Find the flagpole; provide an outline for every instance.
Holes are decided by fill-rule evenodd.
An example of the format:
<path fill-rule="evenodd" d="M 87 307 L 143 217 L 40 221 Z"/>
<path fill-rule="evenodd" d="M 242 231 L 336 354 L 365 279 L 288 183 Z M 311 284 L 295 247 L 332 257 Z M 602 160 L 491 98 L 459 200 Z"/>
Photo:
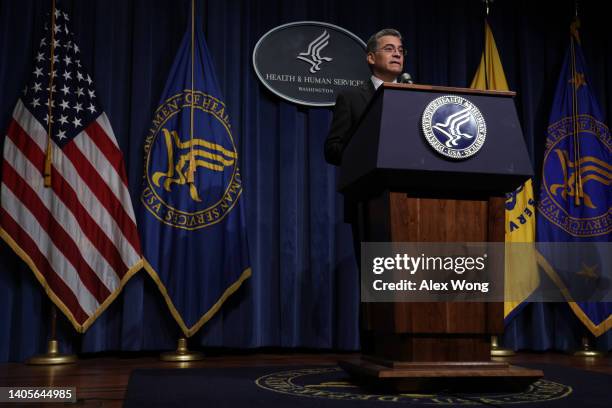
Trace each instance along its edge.
<path fill-rule="evenodd" d="M 486 42 L 488 19 L 490 11 L 490 6 L 495 0 L 483 0 L 485 7 L 485 31 L 485 43 L 483 49 L 484 70 L 485 80 L 485 89 L 491 89 L 489 81 L 489 76 L 488 69 L 489 65 L 488 60 L 490 57 L 487 52 L 487 46 Z M 490 356 L 501 357 L 512 356 L 515 354 L 513 350 L 506 348 L 501 347 L 499 343 L 499 337 L 496 335 L 492 335 L 490 339 Z"/>
<path fill-rule="evenodd" d="M 195 178 L 196 166 L 193 148 L 194 130 L 194 107 L 195 109 L 194 100 L 194 75 L 195 55 L 194 51 L 195 37 L 194 39 L 195 31 L 195 0 L 191 0 L 191 83 L 190 122 L 190 151 L 189 168 L 187 176 L 187 182 L 195 189 Z"/>
<path fill-rule="evenodd" d="M 574 115 L 573 120 L 574 120 L 575 154 L 575 163 L 577 176 L 576 179 L 576 204 L 580 205 L 580 197 L 583 196 L 581 175 L 580 174 L 580 161 L 577 137 L 577 115 Z M 590 357 L 603 357 L 603 352 L 593 349 L 590 342 L 590 337 L 588 333 L 585 333 L 581 339 L 581 349 L 573 353 L 574 356 L 587 358 Z M 572 57 L 573 55 L 573 43 L 578 37 L 577 31 L 579 27 L 579 4 L 578 0 L 574 0 L 574 6 L 575 16 L 571 31 L 571 35 Z M 576 99 L 576 85 L 577 81 L 576 77 L 575 62 L 574 58 L 572 58 L 572 78 L 574 82 L 573 86 L 574 106 L 576 111 L 575 103 Z"/>
<path fill-rule="evenodd" d="M 51 187 L 52 148 L 52 132 L 53 92 L 54 70 L 54 63 L 55 57 L 54 53 L 55 49 L 55 19 L 56 7 L 55 0 L 52 0 L 51 13 L 51 23 L 50 30 L 51 40 L 49 45 L 50 49 L 50 57 L 49 55 L 50 64 L 48 88 L 49 95 L 47 103 L 48 104 L 47 123 L 47 143 L 45 155 L 44 170 L 44 186 L 48 188 Z"/>
<path fill-rule="evenodd" d="M 578 18 L 579 1 L 577 0 L 575 0 L 574 3 L 574 5 L 575 17 Z"/>
<path fill-rule="evenodd" d="M 48 100 L 47 129 L 47 143 L 44 167 L 44 186 L 48 188 L 51 187 L 52 144 L 52 140 L 51 136 L 52 132 L 53 94 L 54 66 L 55 28 L 56 7 L 55 0 L 51 0 L 51 23 L 50 28 L 51 40 L 49 45 L 50 49 L 50 54 L 49 58 L 50 62 L 48 90 L 49 94 Z M 77 358 L 76 355 L 59 353 L 59 348 L 56 336 L 57 314 L 57 310 L 56 306 L 52 304 L 51 309 L 51 334 L 50 339 L 47 345 L 47 353 L 40 355 L 34 356 L 27 360 L 25 364 L 36 365 L 47 365 L 68 364 L 76 362 Z"/>
<path fill-rule="evenodd" d="M 483 48 L 483 56 L 485 67 L 484 71 L 485 77 L 485 88 L 490 90 L 488 75 L 488 68 L 489 64 L 487 62 L 488 57 L 486 43 L 486 37 L 488 20 L 490 9 L 490 3 L 494 2 L 492 0 L 483 0 L 483 1 L 485 5 L 485 44 Z"/>
<path fill-rule="evenodd" d="M 77 356 L 73 354 L 61 354 L 59 351 L 59 345 L 56 336 L 57 313 L 57 309 L 55 305 L 51 305 L 51 335 L 47 347 L 47 353 L 32 357 L 26 361 L 26 364 L 31 365 L 55 365 L 76 363 L 77 359 Z"/>
<path fill-rule="evenodd" d="M 186 362 L 204 360 L 204 354 L 199 352 L 189 350 L 187 346 L 187 337 L 181 336 L 178 340 L 177 349 L 172 352 L 165 352 L 160 354 L 160 360 L 168 362 Z M 194 139 L 194 100 L 195 93 L 194 88 L 194 76 L 195 54 L 194 50 L 195 46 L 195 0 L 191 0 L 191 83 L 190 122 L 190 142 Z M 187 176 L 187 182 L 195 189 L 195 158 L 193 150 L 193 143 L 190 143 L 190 153 L 189 168 Z"/>
<path fill-rule="evenodd" d="M 579 117 L 578 99 L 577 94 L 579 83 L 576 70 L 575 51 L 574 43 L 579 40 L 578 30 L 580 26 L 580 22 L 577 15 L 570 26 L 571 73 L 572 77 L 572 106 L 573 110 L 572 114 L 573 134 L 574 155 L 573 160 L 570 155 L 569 160 L 574 162 L 576 176 L 574 184 L 575 194 L 575 205 L 581 205 L 581 200 L 584 196 L 582 185 L 582 179 L 580 163 L 581 159 L 580 148 L 580 143 L 578 135 L 579 131 L 579 125 L 578 123 Z"/>

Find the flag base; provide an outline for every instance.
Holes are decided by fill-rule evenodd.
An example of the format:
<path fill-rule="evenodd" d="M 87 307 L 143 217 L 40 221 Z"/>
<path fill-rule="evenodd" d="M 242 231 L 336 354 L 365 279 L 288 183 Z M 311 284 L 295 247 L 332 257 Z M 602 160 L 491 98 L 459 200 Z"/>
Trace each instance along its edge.
<path fill-rule="evenodd" d="M 50 365 L 71 364 L 77 362 L 77 356 L 73 354 L 63 354 L 59 353 L 58 344 L 57 340 L 49 340 L 48 346 L 47 353 L 39 355 L 32 357 L 26 361 L 26 364 L 31 365 Z"/>
<path fill-rule="evenodd" d="M 161 361 L 172 362 L 181 362 L 198 361 L 204 359 L 204 354 L 202 353 L 188 350 L 187 345 L 187 338 L 181 337 L 178 342 L 177 350 L 173 352 L 169 352 L 161 353 L 160 358 Z"/>
<path fill-rule="evenodd" d="M 495 336 L 491 336 L 491 348 L 490 355 L 492 356 L 499 357 L 512 356 L 516 354 L 513 350 L 505 348 L 499 346 L 498 337 L 494 335 Z"/>
<path fill-rule="evenodd" d="M 582 349 L 575 352 L 573 355 L 579 357 L 601 357 L 605 354 L 600 351 L 592 349 L 588 337 L 587 338 L 586 336 L 582 338 Z"/>

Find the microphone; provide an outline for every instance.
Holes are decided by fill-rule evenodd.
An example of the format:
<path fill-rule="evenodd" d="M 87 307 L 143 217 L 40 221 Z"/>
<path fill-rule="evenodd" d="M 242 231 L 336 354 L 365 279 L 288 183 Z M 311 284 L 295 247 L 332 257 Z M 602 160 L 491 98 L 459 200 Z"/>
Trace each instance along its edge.
<path fill-rule="evenodd" d="M 401 83 L 413 84 L 413 81 L 411 75 L 408 73 L 404 73 L 399 77 L 398 82 Z"/>

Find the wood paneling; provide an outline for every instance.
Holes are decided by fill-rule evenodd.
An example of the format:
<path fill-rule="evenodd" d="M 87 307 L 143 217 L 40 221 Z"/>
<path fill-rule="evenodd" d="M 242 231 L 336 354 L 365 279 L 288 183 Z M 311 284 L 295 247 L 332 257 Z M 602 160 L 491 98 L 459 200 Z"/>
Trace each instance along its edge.
<path fill-rule="evenodd" d="M 371 303 L 364 306 L 364 329 L 371 332 L 369 337 L 374 339 L 375 356 L 404 361 L 458 361 L 462 358 L 469 360 L 482 359 L 489 360 L 490 335 L 503 332 L 503 305 L 499 303 L 396 302 L 392 303 Z M 451 199 L 412 197 L 404 193 L 386 192 L 364 203 L 364 217 L 361 221 L 365 226 L 362 240 L 376 242 L 504 242 L 504 197 L 481 197 L 477 198 L 455 197 Z"/>

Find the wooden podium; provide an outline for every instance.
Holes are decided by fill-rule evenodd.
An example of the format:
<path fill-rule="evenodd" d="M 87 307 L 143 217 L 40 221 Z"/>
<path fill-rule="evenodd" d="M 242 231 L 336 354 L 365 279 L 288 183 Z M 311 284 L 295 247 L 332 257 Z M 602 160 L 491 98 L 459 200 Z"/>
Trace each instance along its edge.
<path fill-rule="evenodd" d="M 356 224 L 361 242 L 504 242 L 504 194 L 515 189 L 533 174 L 512 98 L 515 93 L 415 85 L 383 84 L 373 98 L 343 156 L 339 187 L 346 199 L 359 207 L 358 215 L 350 221 Z M 521 389 L 544 375 L 541 371 L 512 366 L 504 362 L 493 362 L 490 356 L 490 335 L 503 333 L 503 303 L 396 302 L 392 303 L 362 303 L 362 358 L 358 361 L 343 361 L 339 364 L 351 375 L 407 392 L 452 388 L 465 390 Z M 426 106 L 434 99 L 444 95 L 459 95 L 474 103 L 482 113 L 487 125 L 487 138 L 481 150 L 473 157 L 463 160 L 448 160 L 433 150 L 421 134 L 421 117 Z"/>

